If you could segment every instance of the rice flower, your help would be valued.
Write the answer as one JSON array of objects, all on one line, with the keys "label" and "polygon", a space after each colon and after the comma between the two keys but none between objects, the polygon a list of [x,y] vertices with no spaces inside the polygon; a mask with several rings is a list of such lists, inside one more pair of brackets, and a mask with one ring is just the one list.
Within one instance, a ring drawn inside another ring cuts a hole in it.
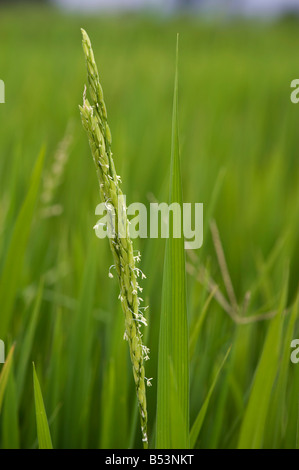
[{"label": "rice flower", "polygon": [[[145,379],[144,361],[148,359],[149,349],[143,344],[140,325],[147,325],[140,306],[141,299],[138,291],[142,290],[138,283],[137,277],[146,277],[136,265],[141,256],[134,256],[133,246],[129,234],[129,223],[126,211],[125,199],[120,187],[120,178],[116,173],[111,148],[112,140],[107,118],[107,111],[90,40],[86,32],[82,28],[83,46],[87,68],[89,91],[91,102],[86,98],[86,88],[83,97],[83,105],[79,107],[83,126],[86,130],[99,181],[101,199],[105,203],[107,210],[112,212],[116,216],[111,219],[113,237],[109,238],[110,246],[113,254],[114,264],[118,277],[120,289],[120,299],[125,318],[125,331],[124,338],[128,341],[139,408],[141,424],[142,438],[144,447],[148,448],[147,425],[147,410],[145,384]],[[113,276],[109,269],[109,278]]]}]

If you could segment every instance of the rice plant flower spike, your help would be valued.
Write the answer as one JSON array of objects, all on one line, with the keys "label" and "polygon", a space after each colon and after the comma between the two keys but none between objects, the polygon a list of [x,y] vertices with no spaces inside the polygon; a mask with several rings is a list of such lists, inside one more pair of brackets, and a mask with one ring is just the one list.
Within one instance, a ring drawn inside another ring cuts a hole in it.
[{"label": "rice plant flower spike", "polygon": [[120,179],[116,173],[111,148],[112,139],[107,117],[107,113],[102,90],[90,40],[86,32],[82,29],[82,41],[86,62],[90,97],[91,103],[86,97],[86,88],[83,97],[83,105],[79,107],[83,126],[87,133],[93,159],[96,167],[102,201],[114,211],[115,216],[113,220],[113,237],[109,238],[110,246],[113,255],[115,269],[118,277],[120,289],[120,299],[125,318],[125,339],[128,341],[139,408],[143,444],[144,448],[148,448],[147,425],[147,412],[144,362],[148,357],[148,348],[143,344],[140,325],[147,323],[139,306],[141,300],[138,293],[141,289],[137,281],[140,271],[134,263],[138,261],[134,255],[132,242],[129,235],[129,224],[126,212],[125,200],[120,187]]}]

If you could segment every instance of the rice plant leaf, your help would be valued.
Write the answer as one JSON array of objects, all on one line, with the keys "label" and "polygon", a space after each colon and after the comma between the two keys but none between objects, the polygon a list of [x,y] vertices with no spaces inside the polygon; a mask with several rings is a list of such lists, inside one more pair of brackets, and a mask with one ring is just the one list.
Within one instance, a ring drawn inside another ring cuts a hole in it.
[{"label": "rice plant leaf", "polygon": [[90,240],[88,253],[82,278],[78,303],[70,329],[68,383],[66,389],[66,398],[65,411],[67,418],[64,424],[64,431],[72,448],[84,447],[84,442],[82,442],[82,434],[88,418],[88,413],[86,397],[90,394],[92,371],[90,365],[92,358],[92,343],[90,339],[94,328],[93,317],[93,305],[96,281],[97,255],[97,239],[94,237]]},{"label": "rice plant leaf", "polygon": [[172,392],[170,395],[170,412],[171,410],[170,419],[170,440],[172,448],[177,449],[181,447],[182,440],[182,436],[181,429],[184,429],[185,425],[184,412],[179,396],[179,385],[176,379],[176,376],[172,360],[170,360],[170,383]]},{"label": "rice plant leaf", "polygon": [[[121,341],[123,337],[123,319],[121,315],[116,315],[110,327],[109,344],[107,354],[106,352],[107,362],[106,369],[103,376],[103,381],[101,407],[101,433],[100,448],[109,449],[119,448],[123,442],[127,448],[124,440],[130,436],[128,425],[129,419],[136,427],[138,415],[137,416],[138,406],[135,407],[133,417],[128,415],[128,411],[124,405],[128,400],[128,380],[127,357],[127,346],[124,341]],[[115,426],[116,421],[119,424]]]},{"label": "rice plant leaf", "polygon": [[205,221],[203,233],[203,240],[206,240],[207,233],[209,229],[210,225],[210,222],[213,216],[215,208],[217,204],[222,187],[226,172],[226,170],[223,166],[219,171],[213,189],[210,200],[209,199],[208,209],[205,217]]},{"label": "rice plant leaf", "polygon": [[20,433],[19,429],[18,408],[17,394],[15,377],[13,371],[13,364],[12,366],[11,372],[9,375],[7,385],[5,398],[3,408],[3,429],[2,433],[3,441],[3,448],[8,449],[20,449]]},{"label": "rice plant leaf", "polygon": [[33,379],[34,385],[35,407],[36,413],[37,433],[38,437],[39,449],[53,449],[52,442],[48,422],[41,390],[34,364],[33,365]]},{"label": "rice plant leaf", "polygon": [[[171,220],[170,222],[170,235],[166,242],[163,280],[159,346],[158,373],[156,448],[189,448],[189,381],[188,358],[188,338],[186,292],[185,254],[184,245],[184,240],[181,221],[173,215],[173,226],[171,231]],[[182,194],[179,151],[178,118],[178,40],[177,42],[176,66],[172,126],[172,141],[170,187],[170,204],[177,202],[182,209]],[[174,431],[173,426],[177,428],[178,412],[180,415],[179,420],[181,424],[179,429],[175,429],[175,443],[172,437]],[[174,231],[180,222],[181,236],[176,238]],[[178,388],[174,384],[179,384]]]},{"label": "rice plant leaf", "polygon": [[52,442],[56,443],[59,435],[60,435],[61,425],[60,416],[61,418],[63,403],[66,403],[61,396],[64,384],[65,384],[65,367],[63,362],[61,359],[63,353],[64,337],[63,332],[64,332],[62,324],[63,322],[63,315],[61,307],[56,309],[55,316],[55,324],[52,337],[50,353],[51,355],[51,359],[47,373],[47,380],[48,386],[47,391],[48,403],[49,409],[54,410],[52,414],[57,414],[56,418],[51,423],[51,416],[49,419],[51,426],[51,434]]},{"label": "rice plant leaf", "polygon": [[0,414],[1,412],[4,395],[8,380],[11,368],[13,355],[14,351],[14,346],[12,346],[8,355],[0,376]]},{"label": "rice plant leaf", "polygon": [[250,395],[241,428],[238,449],[259,449],[263,447],[265,429],[267,416],[271,400],[272,389],[277,373],[279,365],[279,359],[281,344],[281,337],[283,325],[283,317],[282,313],[285,305],[287,286],[287,282],[285,282],[281,298],[278,314],[271,320],[261,356],[255,375]]},{"label": "rice plant leaf", "polygon": [[0,303],[1,307],[0,326],[0,337],[5,338],[9,325],[12,313],[17,290],[19,286],[19,280],[27,244],[29,239],[30,229],[36,203],[44,158],[44,150],[41,150],[33,170],[29,187],[27,194],[16,221],[10,242],[8,248],[6,257],[0,279]]},{"label": "rice plant leaf", "polygon": [[22,348],[20,356],[17,362],[16,386],[18,398],[19,402],[22,395],[25,377],[29,361],[33,341],[38,319],[42,300],[43,288],[44,282],[41,280],[37,294],[32,314],[30,318],[29,324],[25,332],[25,336],[22,342]]},{"label": "rice plant leaf", "polygon": [[219,377],[221,371],[229,355],[231,348],[231,346],[226,353],[224,358],[217,372],[210,388],[203,404],[196,418],[191,430],[190,435],[190,444],[193,449],[195,446],[200,432],[204,421],[211,397]]},{"label": "rice plant leaf", "polygon": [[284,334],[284,343],[279,374],[277,380],[275,392],[271,405],[272,417],[272,421],[273,425],[271,427],[273,435],[272,438],[272,447],[275,448],[279,447],[279,439],[283,438],[287,426],[288,414],[290,419],[292,419],[287,404],[287,393],[289,373],[292,365],[290,358],[290,346],[291,342],[294,337],[294,329],[297,318],[299,297],[297,297],[290,314],[290,316],[286,330]]},{"label": "rice plant leaf", "polygon": [[202,326],[206,317],[208,310],[210,304],[218,287],[216,286],[212,291],[208,297],[200,313],[200,314],[190,329],[189,342],[189,356],[190,360],[191,360],[195,352],[196,344],[197,341],[201,331]]}]

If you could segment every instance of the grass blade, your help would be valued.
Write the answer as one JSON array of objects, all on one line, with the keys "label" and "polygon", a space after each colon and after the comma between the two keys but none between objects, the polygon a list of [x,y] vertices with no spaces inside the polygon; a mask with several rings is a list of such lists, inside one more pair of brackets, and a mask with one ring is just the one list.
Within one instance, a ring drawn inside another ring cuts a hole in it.
[{"label": "grass blade", "polygon": [[20,449],[20,435],[19,428],[18,407],[16,383],[13,371],[13,365],[11,372],[9,375],[7,385],[7,392],[5,396],[4,404],[3,409],[3,448],[8,449]]},{"label": "grass blade", "polygon": [[[129,420],[128,411],[124,404],[128,403],[128,379],[127,356],[127,345],[122,341],[123,333],[123,319],[121,315],[116,315],[110,327],[109,343],[108,350],[106,354],[107,362],[103,379],[102,395],[101,400],[101,431],[100,448],[109,449],[121,448],[124,442],[124,436],[129,437],[129,431],[128,424]],[[136,429],[136,425],[135,412],[139,410],[137,406],[134,410],[134,418],[130,418]],[[129,441],[124,445],[128,447]],[[114,425],[117,421],[117,426]],[[136,418],[138,417],[136,412]]]},{"label": "grass blade", "polygon": [[67,419],[65,421],[64,431],[65,435],[69,441],[69,446],[76,448],[83,446],[82,437],[88,416],[88,408],[86,405],[86,398],[90,393],[92,373],[90,366],[92,355],[92,344],[91,339],[94,326],[93,317],[93,305],[96,280],[97,250],[96,240],[94,237],[91,241],[82,278],[79,299],[76,311],[75,311],[72,325],[70,328],[68,382],[66,389],[66,398],[65,411]]},{"label": "grass blade", "polygon": [[31,180],[28,192],[16,221],[8,249],[0,280],[0,303],[1,307],[0,326],[0,337],[5,338],[9,325],[17,290],[24,257],[29,237],[32,219],[37,198],[44,158],[44,150],[42,150],[38,157],[32,173]]},{"label": "grass blade", "polygon": [[25,336],[22,342],[22,350],[18,361],[18,365],[16,377],[16,386],[18,401],[19,403],[23,390],[25,378],[30,356],[31,350],[40,310],[42,298],[44,284],[42,279],[39,287],[35,303],[28,327],[25,332]]},{"label": "grass blade", "polygon": [[269,421],[272,432],[270,435],[271,439],[266,447],[278,448],[279,446],[278,442],[284,439],[288,421],[292,421],[292,416],[291,411],[288,407],[288,401],[287,394],[289,374],[292,364],[290,360],[290,346],[291,342],[294,337],[294,330],[298,314],[299,296],[298,296],[292,308],[290,313],[286,330],[284,334],[284,342],[279,374],[277,378],[274,394],[271,405],[271,410],[269,410],[270,417]]},{"label": "grass blade", "polygon": [[190,443],[192,448],[194,448],[196,444],[202,425],[204,421],[211,397],[219,377],[221,371],[229,355],[231,348],[230,346],[218,370],[211,386],[209,390],[206,398],[200,410],[192,427],[190,434]]},{"label": "grass blade", "polygon": [[[161,319],[160,326],[158,369],[157,416],[156,441],[156,448],[189,448],[189,381],[188,358],[188,337],[187,318],[184,238],[182,234],[182,225],[181,220],[181,238],[175,238],[172,232],[166,242],[163,282]],[[177,41],[175,81],[172,126],[172,141],[170,187],[170,203],[178,203],[182,208],[182,194],[179,153],[178,124],[178,41]],[[172,436],[178,416],[181,423],[180,429],[176,429],[175,443]],[[178,388],[174,384],[179,384]]]},{"label": "grass blade", "polygon": [[207,314],[210,303],[213,298],[215,293],[218,288],[217,285],[212,291],[206,301],[199,316],[198,317],[193,323],[193,324],[190,329],[189,342],[189,353],[190,361],[194,355],[196,346],[196,343],[200,334],[201,329]]},{"label": "grass blade", "polygon": [[3,367],[0,377],[0,414],[1,412],[4,395],[8,380],[11,368],[13,355],[14,351],[14,346],[12,346],[9,353],[6,361]]},{"label": "grass blade", "polygon": [[40,386],[36,372],[34,363],[33,366],[33,375],[34,387],[35,405],[36,415],[37,431],[39,447],[41,449],[52,449],[53,447],[47,418],[44,403]]},{"label": "grass blade", "polygon": [[264,345],[262,353],[256,372],[248,404],[245,413],[241,428],[238,448],[243,449],[257,449],[262,448],[264,440],[264,434],[267,416],[270,404],[273,385],[275,380],[279,364],[279,360],[283,319],[282,313],[285,305],[287,288],[287,281],[285,281],[278,314],[270,323],[267,336]]}]

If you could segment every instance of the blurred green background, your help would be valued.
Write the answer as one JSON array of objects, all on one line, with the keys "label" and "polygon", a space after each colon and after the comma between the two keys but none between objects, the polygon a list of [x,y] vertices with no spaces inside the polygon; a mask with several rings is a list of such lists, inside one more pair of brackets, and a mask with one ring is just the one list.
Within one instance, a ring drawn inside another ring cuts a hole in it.
[{"label": "blurred green background", "polygon": [[[86,74],[79,27],[84,27],[91,37],[105,95],[113,141],[115,163],[128,202],[167,201],[170,157],[170,140],[176,33],[180,32],[179,96],[181,155],[184,201],[204,203],[204,242],[202,248],[188,258],[188,304],[190,333],[201,318],[190,366],[191,388],[191,425],[204,400],[225,352],[232,343],[232,351],[214,391],[197,446],[204,448],[237,447],[253,378],[262,351],[270,320],[242,324],[233,320],[215,299],[203,310],[208,294],[206,286],[198,282],[196,272],[203,266],[219,286],[219,290],[227,297],[209,226],[211,219],[216,220],[238,303],[243,306],[246,292],[253,291],[246,313],[240,309],[238,318],[278,310],[289,271],[287,308],[294,303],[298,290],[299,247],[298,242],[299,184],[298,145],[299,106],[290,102],[290,83],[298,74],[298,21],[292,18],[270,22],[248,21],[205,21],[198,16],[78,15],[60,12],[48,7],[1,7],[0,16],[0,77],[6,84],[6,103],[0,106],[0,237],[0,316],[0,335],[8,349],[15,342],[14,360],[0,417],[0,447],[37,447],[31,362],[35,362],[45,401],[54,447],[105,447],[120,448],[140,445],[134,388],[126,343],[122,340],[124,328],[116,281],[107,277],[112,260],[107,241],[97,239],[92,228],[98,219],[93,212],[99,201],[98,185],[86,137],[81,125],[78,107],[81,103]],[[262,442],[263,447],[295,447],[298,412],[299,366],[289,363],[290,338],[296,338],[297,328],[287,330],[290,315],[285,315],[276,370],[278,379],[273,386],[267,409]],[[150,443],[154,438],[158,341],[164,240],[143,239],[135,244],[142,252],[141,267],[148,277],[143,283],[145,304],[149,304],[147,342],[151,350],[151,359],[146,365],[147,377],[154,377],[148,393]],[[32,170],[42,146],[45,146],[45,160],[33,214],[25,213],[19,228],[20,244],[16,239],[16,222],[30,186]]]}]

